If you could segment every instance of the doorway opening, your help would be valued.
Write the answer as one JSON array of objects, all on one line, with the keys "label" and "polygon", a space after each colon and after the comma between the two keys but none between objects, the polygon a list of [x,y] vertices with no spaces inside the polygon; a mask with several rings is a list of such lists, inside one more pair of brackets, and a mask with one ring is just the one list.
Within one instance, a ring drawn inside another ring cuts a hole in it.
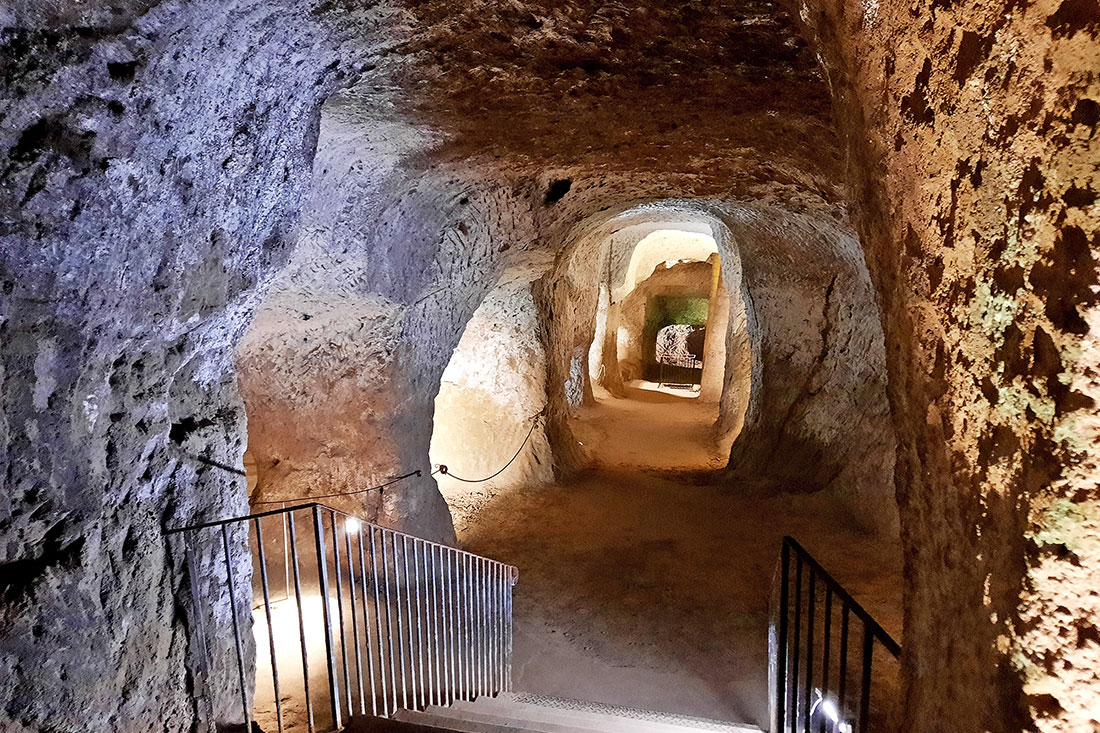
[{"label": "doorway opening", "polygon": [[647,336],[646,345],[653,350],[646,355],[645,375],[646,381],[655,382],[661,387],[684,390],[692,397],[696,397],[701,387],[705,353],[706,325],[708,302],[706,298],[692,297],[660,296],[647,303],[646,326],[648,332],[652,332],[652,341]]}]

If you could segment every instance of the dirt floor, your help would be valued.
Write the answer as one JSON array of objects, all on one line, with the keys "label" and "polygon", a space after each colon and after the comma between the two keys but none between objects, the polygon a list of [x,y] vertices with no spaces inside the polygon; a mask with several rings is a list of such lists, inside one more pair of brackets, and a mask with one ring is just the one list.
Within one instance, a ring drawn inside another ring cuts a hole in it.
[{"label": "dirt floor", "polygon": [[725,463],[710,434],[717,408],[672,390],[656,391],[632,388],[627,399],[604,398],[582,415],[574,429],[592,458],[590,467],[568,481],[513,490],[491,497],[459,536],[466,548],[519,566],[520,574],[515,597],[515,687],[519,690],[762,725],[767,717],[767,643],[768,601],[782,535],[789,534],[801,541],[897,639],[901,634],[901,546],[850,530],[843,516],[830,511],[826,497],[740,493],[712,485],[706,472]]}]

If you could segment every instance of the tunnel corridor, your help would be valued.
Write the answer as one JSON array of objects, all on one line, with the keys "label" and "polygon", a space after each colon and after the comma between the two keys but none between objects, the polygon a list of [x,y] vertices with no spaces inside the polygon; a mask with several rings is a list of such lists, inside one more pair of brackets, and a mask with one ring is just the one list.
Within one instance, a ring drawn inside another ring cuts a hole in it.
[{"label": "tunnel corridor", "polygon": [[[794,733],[827,716],[835,732],[1094,733],[1100,725],[1100,90],[1096,0],[859,0],[470,0],[16,0],[0,9],[0,732],[279,730],[274,660],[285,658],[295,725],[416,725],[395,713],[432,717],[448,706],[488,725],[510,711],[543,714],[540,733],[587,720],[605,733],[704,725],[690,715]],[[409,665],[414,651],[440,664],[433,677]],[[574,710],[569,697],[605,707]]]},{"label": "tunnel corridor", "polygon": [[803,539],[895,636],[901,631],[901,552],[897,538],[873,538],[855,529],[826,497],[728,491],[707,477],[725,463],[711,431],[718,409],[683,396],[634,388],[623,398],[608,397],[587,409],[575,431],[591,459],[585,470],[562,482],[507,490],[486,502],[458,539],[472,551],[501,559],[522,568],[515,592],[515,685],[528,692],[756,725],[766,728],[768,719],[767,637],[771,584],[780,537],[789,534]]}]

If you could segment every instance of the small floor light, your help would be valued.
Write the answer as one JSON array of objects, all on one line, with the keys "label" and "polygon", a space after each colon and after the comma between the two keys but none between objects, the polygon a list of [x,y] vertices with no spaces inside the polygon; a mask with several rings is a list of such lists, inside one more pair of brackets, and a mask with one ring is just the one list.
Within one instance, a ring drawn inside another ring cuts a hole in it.
[{"label": "small floor light", "polygon": [[815,689],[814,692],[817,698],[811,707],[810,713],[811,719],[819,707],[822,715],[822,716],[835,726],[836,733],[852,733],[852,728],[851,724],[840,720],[839,710],[833,701],[824,697],[821,689]]}]

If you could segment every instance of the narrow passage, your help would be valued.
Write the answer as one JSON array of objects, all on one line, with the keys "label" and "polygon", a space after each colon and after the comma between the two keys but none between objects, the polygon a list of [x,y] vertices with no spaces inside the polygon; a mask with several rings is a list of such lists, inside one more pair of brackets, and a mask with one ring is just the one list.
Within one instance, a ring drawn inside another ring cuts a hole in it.
[{"label": "narrow passage", "polygon": [[686,396],[690,393],[642,382],[621,399],[606,396],[584,411],[574,429],[591,459],[589,467],[565,482],[512,489],[492,496],[459,532],[465,548],[518,566],[521,572],[515,598],[515,685],[517,690],[760,725],[767,724],[768,601],[782,535],[794,535],[831,570],[893,635],[901,633],[900,546],[850,530],[850,520],[827,510],[827,497],[749,493],[714,484],[712,472],[724,465],[723,453],[709,436],[717,408]]}]

